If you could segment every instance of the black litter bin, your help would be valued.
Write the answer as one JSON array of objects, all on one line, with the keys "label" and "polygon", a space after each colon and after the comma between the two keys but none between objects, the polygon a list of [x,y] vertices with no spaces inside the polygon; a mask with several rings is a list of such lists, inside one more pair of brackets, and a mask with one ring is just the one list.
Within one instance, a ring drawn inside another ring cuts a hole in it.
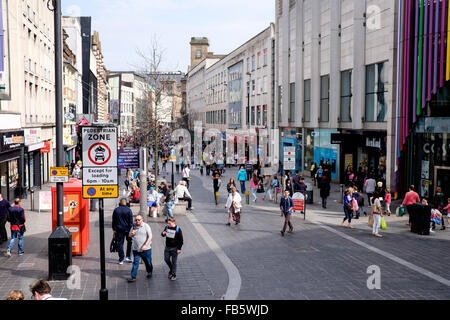
[{"label": "black litter bin", "polygon": [[411,232],[413,232],[422,235],[429,235],[431,214],[431,206],[427,205],[424,205],[420,203],[415,203],[407,207],[410,217],[411,227]]},{"label": "black litter bin", "polygon": [[66,280],[71,275],[67,273],[68,266],[72,265],[72,237],[71,233],[67,228],[63,227],[57,227],[53,232],[48,239],[49,275],[49,280]]},{"label": "black litter bin", "polygon": [[313,190],[307,190],[306,192],[307,198],[306,202],[307,204],[311,204],[315,203],[313,201]]}]

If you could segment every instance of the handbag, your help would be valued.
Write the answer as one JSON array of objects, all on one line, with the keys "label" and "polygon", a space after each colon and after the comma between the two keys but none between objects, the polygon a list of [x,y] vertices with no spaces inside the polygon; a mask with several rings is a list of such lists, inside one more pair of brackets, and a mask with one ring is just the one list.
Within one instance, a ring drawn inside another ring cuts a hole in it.
[{"label": "handbag", "polygon": [[369,215],[368,221],[368,225],[369,227],[373,227],[374,220],[373,215]]},{"label": "handbag", "polygon": [[112,253],[114,252],[118,252],[118,243],[116,238],[113,234],[113,237],[111,241],[110,248],[110,252]]},{"label": "handbag", "polygon": [[354,200],[353,198],[352,202],[354,211],[358,211],[359,209],[358,204],[355,198]]},{"label": "handbag", "polygon": [[382,230],[386,230],[387,229],[387,225],[385,220],[384,217],[381,217],[381,228]]}]

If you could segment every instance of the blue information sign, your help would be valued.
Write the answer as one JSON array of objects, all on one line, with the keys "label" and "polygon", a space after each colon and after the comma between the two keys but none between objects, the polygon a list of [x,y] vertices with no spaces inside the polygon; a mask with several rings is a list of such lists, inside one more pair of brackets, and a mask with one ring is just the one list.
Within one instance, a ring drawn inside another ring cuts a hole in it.
[{"label": "blue information sign", "polygon": [[118,150],[118,168],[121,169],[126,169],[130,168],[132,169],[139,168],[139,150],[137,149],[120,149],[122,150]]}]

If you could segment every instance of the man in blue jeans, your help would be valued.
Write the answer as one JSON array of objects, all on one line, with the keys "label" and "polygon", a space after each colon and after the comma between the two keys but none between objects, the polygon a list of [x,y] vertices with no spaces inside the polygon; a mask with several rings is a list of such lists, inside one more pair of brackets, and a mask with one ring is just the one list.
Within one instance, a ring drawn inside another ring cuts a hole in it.
[{"label": "man in blue jeans", "polygon": [[[133,214],[131,210],[127,205],[127,198],[121,198],[119,207],[115,208],[113,212],[112,221],[112,227],[114,234],[114,236],[117,240],[118,244],[119,264],[122,265],[124,260],[131,263],[131,255],[132,239],[128,237],[128,235],[132,229],[133,223]],[[124,252],[123,247],[125,238],[127,240],[126,259]]]},{"label": "man in blue jeans", "polygon": [[294,205],[293,199],[289,196],[289,192],[287,189],[284,193],[284,197],[280,199],[280,204],[281,216],[283,216],[284,214],[285,220],[284,225],[282,230],[280,231],[282,236],[284,236],[287,226],[289,226],[289,231],[287,232],[291,233],[293,230],[293,226],[290,220]]},{"label": "man in blue jeans", "polygon": [[15,243],[15,239],[18,238],[19,242],[18,243],[18,252],[19,256],[24,255],[23,246],[24,242],[23,237],[23,233],[20,232],[20,229],[24,224],[26,220],[25,213],[24,209],[20,205],[21,200],[17,197],[14,202],[14,206],[9,208],[8,219],[10,223],[11,227],[11,239],[5,256],[11,257],[11,251],[13,248]]},{"label": "man in blue jeans", "polygon": [[247,173],[244,166],[242,165],[241,165],[237,176],[237,180],[241,181],[240,182],[241,188],[241,193],[244,194],[245,194],[246,189],[245,187],[245,183],[247,179]]},{"label": "man in blue jeans", "polygon": [[153,269],[151,257],[152,249],[151,251],[152,232],[150,227],[147,223],[143,222],[143,217],[139,213],[135,218],[135,223],[132,230],[129,235],[133,239],[132,248],[134,257],[132,269],[131,274],[131,278],[127,279],[129,283],[130,282],[135,282],[141,258],[143,259],[146,268],[147,274],[147,278],[151,278]]}]

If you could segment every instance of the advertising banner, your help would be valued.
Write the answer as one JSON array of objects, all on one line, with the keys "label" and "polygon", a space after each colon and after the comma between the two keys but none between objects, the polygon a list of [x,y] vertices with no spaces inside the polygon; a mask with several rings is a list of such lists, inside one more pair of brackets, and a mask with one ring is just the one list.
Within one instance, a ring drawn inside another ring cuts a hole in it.
[{"label": "advertising banner", "polygon": [[129,168],[133,169],[138,168],[140,167],[139,158],[139,150],[137,149],[121,149],[123,150],[118,150],[118,169],[127,169]]}]

